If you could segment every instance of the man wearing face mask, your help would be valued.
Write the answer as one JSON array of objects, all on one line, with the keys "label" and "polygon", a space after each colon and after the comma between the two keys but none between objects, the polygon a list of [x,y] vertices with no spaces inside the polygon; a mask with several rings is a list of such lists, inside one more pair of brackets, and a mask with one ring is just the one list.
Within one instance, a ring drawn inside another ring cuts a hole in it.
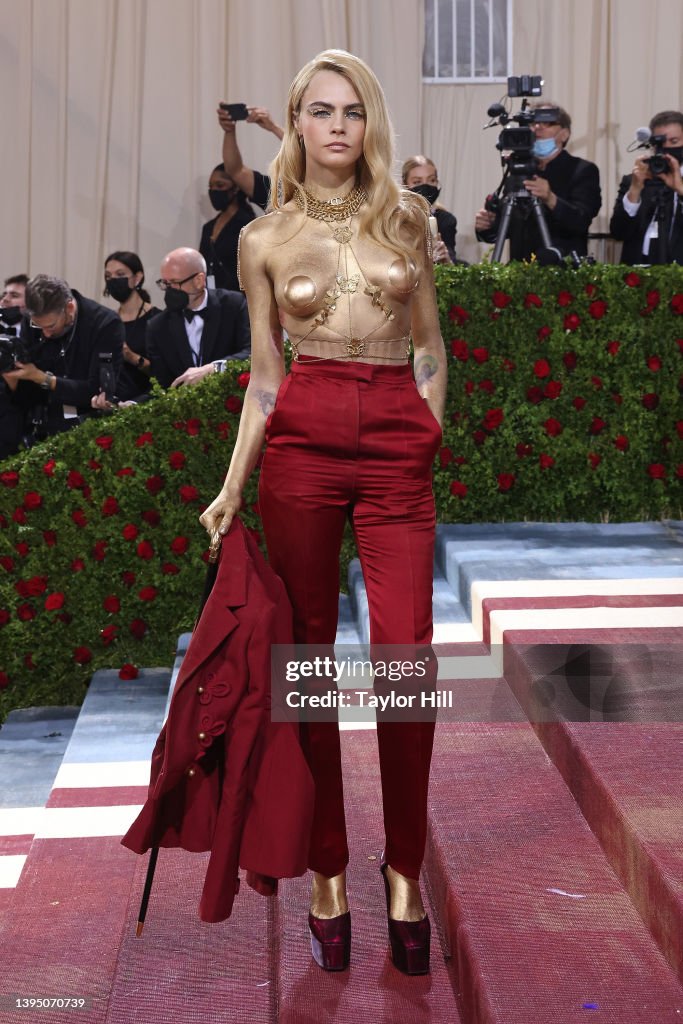
[{"label": "man wearing face mask", "polygon": [[150,322],[147,333],[147,350],[152,366],[152,374],[165,388],[194,383],[211,373],[223,370],[226,360],[249,358],[251,350],[250,328],[245,296],[241,292],[207,288],[207,270],[204,258],[198,251],[190,248],[179,248],[169,253],[161,263],[161,277],[156,283],[163,292],[166,309]]},{"label": "man wearing face mask", "polygon": [[26,347],[27,359],[16,363],[16,367],[2,375],[11,393],[11,400],[22,413],[23,422],[20,436],[14,438],[14,450],[76,425],[82,417],[91,414],[91,398],[100,392],[100,354],[108,354],[115,378],[120,370],[124,337],[123,325],[114,312],[80,294],[61,279],[42,274],[31,278],[26,287],[26,315],[22,322],[21,337]]},{"label": "man wearing face mask", "polygon": [[[25,288],[29,278],[24,273],[5,278],[3,291],[0,297],[0,335],[9,338],[16,338],[19,333],[23,314],[25,310]],[[16,437],[20,435],[20,411],[12,401],[10,389],[4,380],[0,377],[0,459],[7,457],[16,450],[15,443]]]},{"label": "man wearing face mask", "polygon": [[610,234],[617,240],[623,241],[621,262],[627,264],[654,264],[683,263],[683,181],[681,175],[681,164],[683,160],[683,111],[662,111],[651,119],[649,126],[652,135],[663,137],[661,158],[669,165],[666,171],[653,175],[646,157],[636,159],[632,173],[622,179],[610,222]]},{"label": "man wearing face mask", "polygon": [[243,226],[253,220],[255,215],[245,195],[225,172],[222,164],[218,164],[214,169],[209,180],[209,198],[212,205],[217,212],[217,216],[203,226],[199,249],[207,264],[207,275],[210,286],[239,292],[239,284],[237,274],[237,250],[239,235]]},{"label": "man wearing face mask", "polygon": [[[571,118],[563,108],[549,102],[534,105],[531,109],[535,111],[547,110],[554,112],[550,120],[540,119],[532,123],[535,139],[533,151],[538,170],[536,174],[524,181],[524,186],[529,193],[540,200],[553,247],[564,256],[574,253],[579,256],[587,255],[588,230],[601,205],[601,193],[598,167],[594,163],[570,155],[565,148],[571,132]],[[527,260],[544,248],[537,226],[529,208],[521,204],[513,209],[509,232],[510,260]],[[475,227],[478,240],[491,243],[496,241],[500,216],[482,207],[476,215]]]},{"label": "man wearing face mask", "polygon": [[435,263],[444,264],[451,264],[456,262],[455,242],[457,223],[455,216],[437,202],[441,190],[436,167],[432,160],[422,155],[416,155],[405,161],[402,168],[402,182],[405,187],[425,198],[430,207],[430,213],[436,219],[437,235],[433,242],[433,258]]}]

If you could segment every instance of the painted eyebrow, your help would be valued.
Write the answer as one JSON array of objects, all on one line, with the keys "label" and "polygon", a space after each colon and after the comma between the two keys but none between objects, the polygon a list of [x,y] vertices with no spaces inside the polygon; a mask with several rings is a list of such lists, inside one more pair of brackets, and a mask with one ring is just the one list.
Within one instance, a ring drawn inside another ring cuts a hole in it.
[{"label": "painted eyebrow", "polygon": [[[330,110],[336,109],[333,105],[324,101],[312,101],[307,104],[308,107],[317,106]],[[344,110],[359,109],[364,110],[364,105],[359,100],[359,102],[347,105],[343,108]]]}]

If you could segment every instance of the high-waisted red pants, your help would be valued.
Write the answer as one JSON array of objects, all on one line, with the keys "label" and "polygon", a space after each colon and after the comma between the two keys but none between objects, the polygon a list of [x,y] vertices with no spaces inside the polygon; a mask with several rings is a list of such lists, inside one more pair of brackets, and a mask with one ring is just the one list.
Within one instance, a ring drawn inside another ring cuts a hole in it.
[{"label": "high-waisted red pants", "polygon": [[[346,517],[350,516],[359,552],[369,604],[371,644],[431,644],[432,634],[432,591],[435,514],[430,467],[441,440],[441,429],[417,390],[410,364],[378,365],[299,360],[282,383],[266,429],[266,445],[259,485],[260,508],[271,565],[284,581],[294,612],[295,643],[333,645],[338,624],[339,556]],[[387,860],[402,875],[418,879],[426,841],[428,779],[435,722],[377,722]],[[316,794],[309,867],[329,877],[340,873],[348,862],[338,724],[334,722],[302,722],[302,742],[315,782]]]}]

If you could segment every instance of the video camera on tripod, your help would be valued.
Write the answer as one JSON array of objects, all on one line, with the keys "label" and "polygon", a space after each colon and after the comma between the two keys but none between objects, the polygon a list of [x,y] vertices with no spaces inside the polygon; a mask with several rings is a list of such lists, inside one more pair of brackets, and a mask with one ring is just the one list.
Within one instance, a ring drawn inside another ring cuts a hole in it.
[{"label": "video camera on tripod", "polygon": [[[508,236],[513,208],[518,208],[534,217],[543,245],[536,258],[542,266],[561,262],[561,253],[552,244],[542,204],[539,199],[528,191],[523,183],[538,173],[538,165],[533,153],[536,136],[531,124],[556,122],[559,115],[558,107],[546,107],[528,110],[528,98],[541,96],[543,83],[541,76],[522,75],[508,77],[508,90],[504,100],[522,97],[522,106],[516,114],[510,113],[510,107],[504,101],[491,105],[487,111],[489,120],[484,129],[496,126],[503,127],[495,146],[501,153],[501,162],[504,168],[503,178],[495,192],[487,198],[484,208],[501,216],[491,261],[499,262],[505,242]],[[518,127],[504,127],[513,121]]]}]

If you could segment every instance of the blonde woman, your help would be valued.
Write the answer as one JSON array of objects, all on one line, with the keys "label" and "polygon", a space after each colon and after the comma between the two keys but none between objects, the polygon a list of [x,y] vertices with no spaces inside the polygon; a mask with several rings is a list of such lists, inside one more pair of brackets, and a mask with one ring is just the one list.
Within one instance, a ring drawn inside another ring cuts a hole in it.
[{"label": "blonde woman", "polygon": [[[241,279],[248,301],[252,332],[252,368],[236,444],[222,491],[200,518],[206,529],[226,533],[240,506],[243,489],[266,440],[259,485],[260,508],[271,565],[284,581],[293,607],[296,643],[333,645],[337,626],[340,545],[347,516],[354,529],[368,594],[372,644],[430,645],[432,634],[432,576],[435,516],[431,482],[431,463],[440,444],[446,385],[446,358],[438,324],[426,203],[392,181],[393,135],[383,92],[373,72],[358,58],[341,50],[321,53],[298,73],[290,89],[283,142],[272,168],[274,212],[247,225],[241,234]],[[426,838],[427,794],[434,721],[377,722],[386,844],[383,865],[393,963],[408,975],[428,972],[430,925],[420,895],[419,878]],[[348,858],[337,722],[302,722],[301,739],[317,790],[308,864],[313,873],[309,922],[314,959],[325,970],[344,970],[350,958],[350,920],[345,879]],[[290,375],[284,376],[283,327],[295,351]]]}]

